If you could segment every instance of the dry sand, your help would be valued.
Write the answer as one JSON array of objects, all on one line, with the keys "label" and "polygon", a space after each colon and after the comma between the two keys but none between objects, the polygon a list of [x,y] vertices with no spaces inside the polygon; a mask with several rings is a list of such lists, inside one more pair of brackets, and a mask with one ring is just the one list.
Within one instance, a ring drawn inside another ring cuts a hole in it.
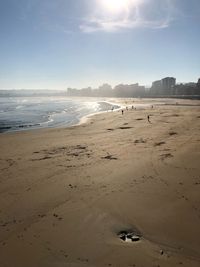
[{"label": "dry sand", "polygon": [[[0,161],[1,176],[0,181],[0,267],[21,267],[112,266],[129,267],[200,266],[200,106],[158,106],[151,109],[125,111],[123,117],[120,111],[116,112],[110,112],[94,116],[86,123],[78,126],[62,129],[48,129],[4,134],[0,134],[0,146],[1,150]],[[118,233],[124,230],[129,230],[140,236],[140,240],[136,242],[125,242],[119,238]],[[151,123],[146,120],[149,114]]]}]

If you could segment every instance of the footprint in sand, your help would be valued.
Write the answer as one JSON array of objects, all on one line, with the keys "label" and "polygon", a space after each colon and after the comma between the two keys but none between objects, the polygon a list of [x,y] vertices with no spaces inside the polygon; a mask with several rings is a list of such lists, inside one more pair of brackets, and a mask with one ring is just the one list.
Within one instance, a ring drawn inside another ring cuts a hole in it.
[{"label": "footprint in sand", "polygon": [[115,157],[114,156],[109,154],[109,155],[102,157],[101,158],[103,159],[116,160],[119,158]]},{"label": "footprint in sand", "polygon": [[142,143],[147,143],[145,142],[147,141],[142,138],[138,139],[137,138],[134,142],[135,144]]},{"label": "footprint in sand", "polygon": [[127,129],[131,129],[133,127],[125,126],[121,126],[123,127],[119,127],[118,129],[123,129],[121,130]]},{"label": "footprint in sand", "polygon": [[169,134],[170,136],[177,135],[177,133],[172,131],[173,132],[169,132]]},{"label": "footprint in sand", "polygon": [[153,145],[155,146],[160,146],[165,144],[165,142],[163,141],[159,142],[158,142]]},{"label": "footprint in sand", "polygon": [[117,233],[118,237],[125,242],[129,242],[129,243],[133,242],[137,242],[141,240],[141,235],[140,233],[135,231],[131,229],[129,230],[123,230]]},{"label": "footprint in sand", "polygon": [[161,160],[165,160],[164,159],[173,157],[173,155],[171,153],[168,153],[160,155],[161,159]]}]

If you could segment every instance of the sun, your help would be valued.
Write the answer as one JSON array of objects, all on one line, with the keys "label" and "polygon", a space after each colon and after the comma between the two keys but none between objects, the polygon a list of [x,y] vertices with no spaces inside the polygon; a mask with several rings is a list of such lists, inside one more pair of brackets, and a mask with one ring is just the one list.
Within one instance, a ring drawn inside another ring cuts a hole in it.
[{"label": "sun", "polygon": [[104,9],[109,12],[116,13],[120,12],[124,10],[128,9],[132,1],[130,0],[101,0],[101,3]]}]

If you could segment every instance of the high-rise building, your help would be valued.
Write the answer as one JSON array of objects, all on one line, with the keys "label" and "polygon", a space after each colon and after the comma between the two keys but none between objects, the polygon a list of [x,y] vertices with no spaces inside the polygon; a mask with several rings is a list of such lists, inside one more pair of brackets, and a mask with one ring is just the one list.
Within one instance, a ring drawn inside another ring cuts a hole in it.
[{"label": "high-rise building", "polygon": [[160,94],[162,86],[162,84],[161,80],[157,80],[157,81],[152,82],[152,86],[150,90],[151,91],[151,95],[155,95]]},{"label": "high-rise building", "polygon": [[172,91],[176,83],[176,79],[173,77],[168,77],[164,78],[161,80],[162,84],[162,93],[165,95],[171,95],[173,92]]},{"label": "high-rise building", "polygon": [[172,77],[167,77],[160,80],[154,81],[152,84],[151,90],[151,95],[165,95],[169,96],[173,94],[173,89],[176,83],[176,79]]},{"label": "high-rise building", "polygon": [[200,78],[199,77],[197,84],[197,86],[200,90]]}]

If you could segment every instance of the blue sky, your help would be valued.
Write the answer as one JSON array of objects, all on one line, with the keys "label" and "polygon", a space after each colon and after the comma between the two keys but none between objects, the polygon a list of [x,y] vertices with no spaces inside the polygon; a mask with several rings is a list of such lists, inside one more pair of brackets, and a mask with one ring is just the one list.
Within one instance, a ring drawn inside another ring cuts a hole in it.
[{"label": "blue sky", "polygon": [[97,87],[106,81],[114,86],[119,83],[139,83],[145,85],[151,85],[152,81],[168,76],[173,76],[177,78],[177,82],[197,81],[200,76],[200,0],[195,0],[58,0],[0,0],[0,89],[25,88],[34,88],[65,89],[69,87],[81,88],[88,86]]}]

